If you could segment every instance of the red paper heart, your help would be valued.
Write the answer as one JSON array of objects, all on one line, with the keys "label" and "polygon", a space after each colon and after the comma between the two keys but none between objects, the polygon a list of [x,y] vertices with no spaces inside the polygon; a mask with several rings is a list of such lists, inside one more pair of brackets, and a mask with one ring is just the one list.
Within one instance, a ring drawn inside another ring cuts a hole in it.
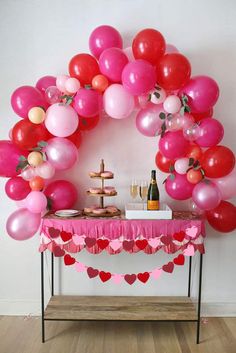
[{"label": "red paper heart", "polygon": [[104,282],[108,281],[111,277],[111,273],[109,272],[100,271],[99,274],[99,276],[102,281],[103,282]]},{"label": "red paper heart", "polygon": [[174,266],[173,262],[169,262],[168,264],[162,266],[162,268],[165,272],[172,273],[174,268]]},{"label": "red paper heart", "polygon": [[48,230],[49,234],[51,238],[57,238],[60,234],[60,230],[58,229],[53,228],[55,227],[49,227]]},{"label": "red paper heart", "polygon": [[150,276],[151,275],[147,272],[143,272],[145,273],[138,273],[137,278],[138,276],[138,278],[141,282],[146,283],[148,280]]},{"label": "red paper heart", "polygon": [[87,273],[89,277],[89,278],[93,278],[97,276],[99,272],[98,270],[91,267],[88,267],[87,269]]},{"label": "red paper heart", "polygon": [[127,251],[128,251],[132,250],[134,245],[134,241],[133,240],[129,241],[125,240],[123,243],[123,249]]},{"label": "red paper heart", "polygon": [[135,244],[136,244],[136,245],[140,250],[144,250],[148,244],[147,240],[145,239],[141,240],[137,240]]},{"label": "red paper heart", "polygon": [[109,245],[109,241],[106,239],[98,239],[97,242],[98,247],[103,250],[104,249]]},{"label": "red paper heart", "polygon": [[184,265],[185,259],[184,255],[183,254],[179,254],[178,257],[174,258],[174,264],[179,265]]},{"label": "red paper heart", "polygon": [[163,236],[161,237],[161,241],[164,245],[168,246],[171,242],[171,238],[167,236]]},{"label": "red paper heart", "polygon": [[185,232],[184,231],[180,231],[180,232],[174,234],[173,237],[174,239],[180,242],[182,242],[184,240],[185,236]]},{"label": "red paper heart", "polygon": [[91,247],[93,247],[96,243],[96,239],[94,238],[87,237],[86,236],[85,241],[86,246],[90,248]]},{"label": "red paper heart", "polygon": [[65,265],[73,265],[75,262],[75,258],[72,257],[68,254],[67,253],[64,257],[64,261]]},{"label": "red paper heart", "polygon": [[72,236],[72,233],[64,231],[61,231],[60,235],[63,241],[65,242],[71,240]]},{"label": "red paper heart", "polygon": [[65,251],[58,246],[55,246],[53,250],[53,253],[55,257],[61,257],[65,255]]},{"label": "red paper heart", "polygon": [[136,281],[137,277],[135,274],[126,274],[124,277],[125,281],[129,284],[131,285]]}]

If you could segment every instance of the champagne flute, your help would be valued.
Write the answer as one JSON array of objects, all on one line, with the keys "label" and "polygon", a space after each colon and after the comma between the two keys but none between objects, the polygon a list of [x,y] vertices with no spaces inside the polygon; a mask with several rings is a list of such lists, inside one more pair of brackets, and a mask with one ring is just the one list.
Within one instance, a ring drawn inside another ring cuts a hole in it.
[{"label": "champagne flute", "polygon": [[130,194],[133,199],[135,199],[137,197],[138,193],[138,184],[137,180],[133,179],[131,182],[130,189]]},{"label": "champagne flute", "polygon": [[143,203],[143,209],[145,209],[145,201],[147,197],[148,191],[148,185],[147,181],[143,181],[145,180],[141,181],[139,189],[139,193]]}]

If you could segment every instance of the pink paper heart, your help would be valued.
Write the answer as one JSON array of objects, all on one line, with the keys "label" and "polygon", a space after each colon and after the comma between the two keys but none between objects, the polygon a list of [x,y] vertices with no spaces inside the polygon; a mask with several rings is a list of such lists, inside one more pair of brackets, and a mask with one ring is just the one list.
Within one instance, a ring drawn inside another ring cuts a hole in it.
[{"label": "pink paper heart", "polygon": [[119,284],[122,282],[123,278],[123,276],[119,274],[114,274],[113,276],[112,274],[112,279],[114,283]]},{"label": "pink paper heart", "polygon": [[193,238],[197,235],[198,229],[196,226],[192,226],[191,228],[187,228],[185,231],[185,232],[189,237]]},{"label": "pink paper heart", "polygon": [[194,247],[193,245],[189,244],[185,250],[183,252],[184,255],[187,256],[193,256],[195,252]]},{"label": "pink paper heart", "polygon": [[47,249],[47,245],[45,244],[41,244],[39,248],[39,252],[42,252],[46,250]]},{"label": "pink paper heart", "polygon": [[162,269],[157,268],[155,269],[151,272],[151,275],[154,279],[158,279],[160,276],[162,272]]},{"label": "pink paper heart", "polygon": [[110,247],[115,251],[116,251],[121,247],[122,243],[121,244],[120,240],[112,240],[110,243]]},{"label": "pink paper heart", "polygon": [[84,239],[85,238],[76,234],[75,235],[74,234],[72,238],[74,243],[74,244],[78,246],[79,245],[83,245],[85,244]]},{"label": "pink paper heart", "polygon": [[158,238],[152,238],[148,240],[148,244],[153,248],[156,248],[159,244],[160,243],[160,239]]},{"label": "pink paper heart", "polygon": [[77,262],[75,264],[75,268],[77,272],[84,272],[86,269],[85,265],[83,263]]}]

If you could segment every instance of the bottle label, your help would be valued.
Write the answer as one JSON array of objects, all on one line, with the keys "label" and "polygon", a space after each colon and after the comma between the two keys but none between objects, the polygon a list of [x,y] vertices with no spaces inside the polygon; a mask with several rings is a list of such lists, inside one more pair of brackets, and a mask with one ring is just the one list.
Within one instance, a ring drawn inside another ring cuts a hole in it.
[{"label": "bottle label", "polygon": [[150,210],[159,210],[159,201],[157,200],[148,200],[147,205],[147,209]]}]

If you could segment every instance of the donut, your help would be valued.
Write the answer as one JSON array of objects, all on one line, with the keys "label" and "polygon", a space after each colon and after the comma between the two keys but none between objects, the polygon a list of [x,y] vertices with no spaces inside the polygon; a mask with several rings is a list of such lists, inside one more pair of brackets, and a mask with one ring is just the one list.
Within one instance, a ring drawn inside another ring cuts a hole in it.
[{"label": "donut", "polygon": [[105,213],[106,213],[106,209],[102,208],[97,208],[93,210],[92,213],[99,215],[101,215]]},{"label": "donut", "polygon": [[85,213],[89,213],[93,212],[93,210],[97,207],[95,206],[91,206],[89,207],[85,207],[84,210]]},{"label": "donut", "polygon": [[116,194],[116,191],[114,187],[104,187],[104,189],[103,190],[105,194],[112,195]]},{"label": "donut", "polygon": [[100,172],[95,172],[93,171],[89,173],[89,176],[92,177],[100,177],[101,172],[100,174]]},{"label": "donut", "polygon": [[95,187],[91,188],[89,190],[90,193],[95,194],[101,194],[103,192],[101,188]]},{"label": "donut", "polygon": [[114,174],[110,171],[105,171],[100,173],[101,177],[106,178],[110,178],[114,176]]},{"label": "donut", "polygon": [[106,209],[107,212],[111,214],[113,214],[117,212],[118,211],[117,207],[113,206],[107,206]]}]

